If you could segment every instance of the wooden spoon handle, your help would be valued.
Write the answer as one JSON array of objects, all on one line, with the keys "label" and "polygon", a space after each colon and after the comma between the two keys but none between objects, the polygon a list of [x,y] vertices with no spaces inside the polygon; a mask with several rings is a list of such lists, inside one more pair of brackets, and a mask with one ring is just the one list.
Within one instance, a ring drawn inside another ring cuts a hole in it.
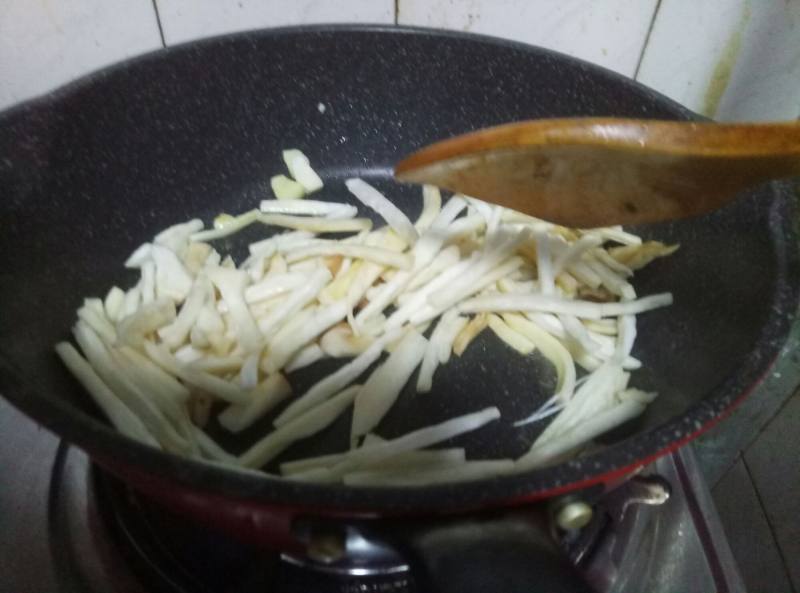
[{"label": "wooden spoon handle", "polygon": [[[406,172],[432,163],[465,155],[508,148],[513,149],[529,146],[563,145],[578,146],[593,146],[685,156],[726,157],[734,158],[753,157],[782,158],[787,156],[800,157],[800,123],[792,122],[729,124],[607,118],[572,118],[560,119],[531,120],[488,128],[432,144],[416,152],[397,164],[396,172],[400,177]],[[794,160],[793,172],[800,173],[800,160]]]}]

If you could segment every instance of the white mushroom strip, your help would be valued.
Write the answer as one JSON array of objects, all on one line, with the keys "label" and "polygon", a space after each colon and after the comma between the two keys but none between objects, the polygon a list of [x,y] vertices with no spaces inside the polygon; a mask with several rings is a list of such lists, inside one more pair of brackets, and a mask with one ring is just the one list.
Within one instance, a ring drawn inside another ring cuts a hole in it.
[{"label": "white mushroom strip", "polygon": [[555,461],[590,440],[604,433],[641,414],[646,406],[636,401],[630,400],[619,404],[588,419],[578,426],[573,427],[556,438],[534,448],[517,460],[516,464],[518,471],[525,471],[546,465]]},{"label": "white mushroom strip", "polygon": [[400,336],[401,332],[397,331],[388,333],[381,338],[376,340],[367,350],[350,362],[312,386],[309,390],[285,409],[275,420],[275,425],[280,426],[285,423],[326,400],[332,395],[358,379],[380,356],[387,344]]},{"label": "white mushroom strip", "polygon": [[278,200],[296,200],[304,197],[306,192],[304,187],[299,183],[284,175],[278,175],[271,177],[270,182],[271,189]]},{"label": "white mushroom strip", "polygon": [[297,285],[288,295],[284,301],[258,322],[258,327],[262,335],[270,339],[283,325],[308,304],[313,301],[324,287],[332,278],[330,271],[323,267],[318,269],[309,276],[305,276],[305,282]]},{"label": "white mushroom strip", "polygon": [[175,349],[185,342],[188,336],[199,317],[207,300],[211,298],[211,284],[205,275],[201,274],[195,280],[186,300],[174,320],[168,325],[160,327],[157,331],[160,338],[171,349]]},{"label": "white mushroom strip", "polygon": [[385,362],[372,373],[359,392],[355,401],[351,431],[351,441],[358,439],[372,430],[380,421],[392,406],[412,374],[423,358],[428,341],[416,331],[412,330],[406,333]]},{"label": "white mushroom strip", "polygon": [[[552,363],[556,370],[557,376],[556,394],[552,398],[554,402],[565,403],[572,397],[576,382],[576,375],[575,366],[571,355],[560,342],[534,323],[518,314],[506,314],[502,317],[510,327],[529,339],[548,360]],[[526,424],[537,419],[537,413],[542,410],[538,410],[530,416],[517,422],[517,426]]]},{"label": "white mushroom strip", "polygon": [[192,278],[174,251],[155,243],[151,248],[151,256],[155,266],[155,291],[158,298],[167,297],[181,303],[186,297],[191,289],[193,282]]},{"label": "white mushroom strip", "polygon": [[287,398],[291,393],[291,387],[282,374],[278,373],[267,378],[250,392],[250,399],[247,403],[229,405],[217,418],[220,424],[230,432],[240,432],[247,428]]},{"label": "white mushroom strip", "polygon": [[123,313],[124,304],[126,293],[117,286],[113,286],[109,291],[104,301],[104,308],[106,316],[111,322],[116,323],[121,317]]},{"label": "white mushroom strip", "polygon": [[255,222],[259,222],[263,224],[317,233],[358,232],[372,228],[372,223],[369,219],[361,218],[341,219],[286,215],[282,214],[264,214],[257,210],[252,210],[239,216],[223,218],[222,222],[213,229],[197,232],[190,236],[191,241],[208,241],[222,238],[233,234]]},{"label": "white mushroom strip", "polygon": [[130,410],[111,390],[102,380],[91,365],[82,357],[72,345],[66,342],[60,342],[55,348],[58,355],[70,371],[80,382],[116,428],[124,435],[142,443],[155,447],[160,448],[159,443],[147,429],[139,417]]},{"label": "white mushroom strip", "polygon": [[310,470],[314,470],[330,466],[343,460],[347,453],[335,453],[300,459],[283,463],[280,466],[281,475],[289,476],[306,472]]},{"label": "white mushroom strip", "polygon": [[414,263],[410,255],[399,253],[389,249],[371,246],[346,244],[333,241],[318,241],[310,245],[293,250],[286,255],[287,262],[291,263],[312,257],[335,255],[341,255],[347,257],[358,258],[384,265],[404,270],[410,269]]},{"label": "white mushroom strip", "polygon": [[337,233],[369,231],[372,227],[372,221],[367,218],[340,219],[285,215],[281,214],[261,214],[259,219],[263,224],[317,233]]},{"label": "white mushroom strip", "polygon": [[199,446],[200,450],[206,459],[222,463],[225,467],[229,468],[238,464],[238,459],[233,455],[227,452],[201,429],[198,427],[194,427],[194,436]]},{"label": "white mushroom strip", "polygon": [[558,316],[550,313],[531,312],[525,312],[524,316],[539,327],[559,340],[566,341],[568,336],[563,324]]},{"label": "white mushroom strip", "polygon": [[402,453],[423,449],[477,429],[500,417],[500,411],[495,407],[489,407],[480,411],[452,418],[438,424],[418,429],[402,436],[366,447],[351,450],[342,460],[331,467],[312,470],[294,475],[293,479],[328,482],[340,480],[343,476],[356,470],[378,463]]},{"label": "white mushroom strip", "polygon": [[136,312],[141,301],[141,291],[139,286],[137,285],[126,292],[122,308],[118,315],[120,319],[126,316],[131,315]]},{"label": "white mushroom strip", "polygon": [[226,375],[239,372],[246,359],[239,355],[216,356],[207,354],[201,358],[193,361],[187,365],[189,369],[220,375]]},{"label": "white mushroom strip", "polygon": [[457,356],[461,356],[468,346],[488,325],[488,314],[482,313],[472,318],[456,335],[453,342],[453,351]]},{"label": "white mushroom strip", "polygon": [[414,225],[418,233],[424,233],[431,225],[441,210],[441,206],[442,202],[441,195],[439,188],[429,185],[424,185],[422,190],[423,204],[421,213]]},{"label": "white mushroom strip", "polygon": [[605,249],[600,248],[596,248],[591,251],[591,256],[595,258],[610,269],[615,272],[627,278],[633,276],[633,270],[610,255]]},{"label": "white mushroom strip", "polygon": [[591,354],[599,352],[600,348],[600,344],[590,336],[589,332],[577,317],[570,315],[562,314],[557,316],[562,325],[567,335],[581,348],[587,353]]},{"label": "white mushroom strip", "polygon": [[333,358],[354,357],[364,352],[374,341],[374,337],[367,335],[355,335],[349,325],[345,324],[340,324],[332,328],[322,335],[319,342],[319,346],[324,354]]},{"label": "white mushroom strip", "polygon": [[262,213],[273,214],[306,215],[333,218],[353,218],[358,214],[358,209],[354,206],[343,203],[316,201],[318,200],[263,200],[260,204],[259,208]]},{"label": "white mushroom strip", "polygon": [[251,256],[259,256],[269,254],[270,257],[277,252],[280,253],[292,248],[301,246],[309,242],[314,240],[314,234],[307,231],[289,231],[249,244],[248,249]]},{"label": "white mushroom strip", "polygon": [[524,335],[508,326],[501,318],[493,314],[488,316],[488,326],[496,335],[508,345],[523,355],[527,355],[534,351],[536,345]]},{"label": "white mushroom strip", "polygon": [[629,269],[633,270],[637,270],[647,265],[655,259],[673,254],[679,247],[679,245],[666,245],[660,242],[654,241],[648,241],[638,245],[628,245],[608,248],[608,252],[611,257],[623,264]]},{"label": "white mushroom strip", "polygon": [[235,384],[198,369],[190,365],[181,365],[170,352],[161,346],[145,340],[143,343],[146,354],[165,371],[179,378],[187,384],[217,397],[230,403],[244,403],[250,400],[248,393]]},{"label": "white mushroom strip", "polygon": [[481,215],[470,215],[465,217],[457,219],[450,224],[446,230],[446,241],[450,243],[456,242],[481,230],[486,226],[486,221]]},{"label": "white mushroom strip", "polygon": [[198,242],[191,242],[185,250],[182,261],[187,270],[192,276],[196,276],[209,261],[214,257],[219,255],[208,243]]},{"label": "white mushroom strip", "polygon": [[108,323],[108,319],[106,317],[105,308],[104,304],[102,300],[98,298],[85,298],[83,304],[82,309],[96,315]]},{"label": "white mushroom strip", "polygon": [[233,383],[220,378],[206,372],[200,371],[190,367],[184,367],[179,369],[177,376],[186,383],[215,396],[220,399],[232,403],[243,403],[249,400],[249,396],[248,392]]},{"label": "white mushroom strip", "polygon": [[636,296],[633,287],[627,282],[623,276],[618,274],[609,268],[604,264],[590,255],[585,264],[596,273],[601,280],[602,285],[612,293],[619,296],[624,300],[633,300]]},{"label": "white mushroom strip", "polygon": [[216,333],[220,334],[225,331],[225,323],[216,308],[209,303],[207,303],[201,308],[196,321],[196,327],[208,334],[212,334]]},{"label": "white mushroom strip", "polygon": [[597,274],[585,261],[577,261],[570,264],[565,269],[580,282],[592,289],[596,289],[600,287],[602,283],[602,279]]},{"label": "white mushroom strip", "polygon": [[259,377],[259,363],[261,356],[261,351],[257,350],[249,354],[244,360],[240,369],[238,381],[241,388],[248,390],[251,390],[258,385]]},{"label": "white mushroom strip", "polygon": [[117,329],[118,339],[120,343],[138,347],[146,337],[176,320],[176,310],[174,302],[167,298],[161,298],[143,305],[134,313],[123,318],[119,323]]},{"label": "white mushroom strip", "polygon": [[386,330],[398,328],[408,322],[412,315],[418,314],[427,302],[428,295],[433,293],[439,289],[443,289],[451,282],[457,278],[473,265],[478,258],[474,253],[470,258],[461,261],[447,270],[414,293],[410,299],[393,312],[386,321]]},{"label": "white mushroom strip", "polygon": [[164,247],[174,252],[181,258],[184,252],[189,246],[189,237],[194,233],[198,232],[203,229],[204,225],[201,219],[193,219],[186,222],[176,224],[165,229],[157,234],[153,239],[153,243]]},{"label": "white mushroom strip", "polygon": [[501,278],[520,268],[524,262],[522,258],[514,256],[509,258],[502,264],[492,269],[486,270],[482,276],[472,281],[471,285],[460,284],[455,288],[447,288],[429,296],[427,300],[429,304],[428,307],[412,315],[410,319],[411,323],[416,324],[422,323],[438,316],[441,312],[454,305],[460,300],[468,297],[495,283]]},{"label": "white mushroom strip", "polygon": [[[427,470],[437,468],[445,468],[464,463],[466,459],[466,454],[464,448],[456,448],[416,450],[398,454],[380,461],[378,471],[396,472],[414,470]],[[343,460],[347,454],[346,452],[298,460],[281,464],[280,469],[282,474],[288,476],[313,469],[328,467]],[[362,448],[386,441],[382,439],[371,439],[372,433],[365,438]],[[370,471],[375,467],[371,465],[364,467],[364,471]]]},{"label": "white mushroom strip", "polygon": [[[149,398],[169,425],[185,442],[178,445],[177,451],[188,453],[195,449],[195,445],[188,413],[183,401],[178,401],[164,384],[152,374],[144,371],[129,357],[122,354],[119,349],[109,348],[108,353],[116,371],[137,394],[141,398]],[[172,430],[168,430],[165,434],[170,435]]]},{"label": "white mushroom strip", "polygon": [[325,357],[325,353],[320,346],[320,345],[315,342],[310,344],[299,351],[284,368],[286,372],[291,373],[311,365],[312,364]]},{"label": "white mushroom strip", "polygon": [[140,281],[141,301],[145,305],[153,302],[156,298],[155,287],[155,265],[152,259],[149,259],[142,264],[141,271],[142,276]]},{"label": "white mushroom strip", "polygon": [[345,182],[347,189],[361,202],[378,213],[396,233],[400,237],[409,245],[413,245],[419,237],[417,230],[405,214],[376,189],[361,179],[351,178]]},{"label": "white mushroom strip", "polygon": [[273,373],[282,369],[300,349],[331,327],[345,318],[347,313],[346,303],[341,302],[318,308],[306,324],[298,328],[292,328],[293,331],[286,331],[287,326],[276,334],[271,340],[264,359],[265,370],[269,373]]},{"label": "white mushroom strip", "polygon": [[323,187],[323,183],[319,176],[311,167],[309,159],[299,149],[287,149],[282,152],[283,159],[290,174],[304,189],[306,193],[311,193],[317,191]]},{"label": "white mushroom strip", "polygon": [[143,264],[151,259],[151,243],[144,243],[136,248],[123,264],[127,268],[141,268]]},{"label": "white mushroom strip", "polygon": [[247,352],[251,352],[259,348],[263,341],[263,337],[247,306],[244,295],[244,291],[249,282],[249,277],[245,272],[219,267],[213,267],[206,270],[208,277],[220,292],[236,324],[236,331],[239,343]]},{"label": "white mushroom strip", "polygon": [[602,239],[598,236],[593,234],[589,234],[581,237],[567,248],[562,250],[553,263],[553,271],[556,276],[563,270],[566,269],[574,263],[580,260],[582,256],[590,250],[602,244]]},{"label": "white mushroom strip", "polygon": [[83,352],[101,379],[109,388],[142,422],[149,433],[153,435],[162,447],[173,452],[188,452],[190,447],[184,438],[180,436],[166,419],[153,401],[144,394],[124,376],[110,355],[106,347],[95,333],[86,325],[80,322],[74,327],[74,335]]},{"label": "white mushroom strip", "polygon": [[168,373],[136,349],[125,346],[118,349],[119,353],[129,361],[132,366],[138,370],[143,376],[147,377],[148,384],[152,386],[152,390],[161,392],[165,396],[179,403],[183,403],[189,398],[190,392],[183,384],[176,380],[174,376]]},{"label": "white mushroom strip", "polygon": [[416,387],[417,391],[425,393],[431,391],[435,370],[439,364],[444,364],[449,360],[453,341],[457,335],[467,323],[467,319],[459,316],[452,310],[446,313],[441,317],[428,342],[421,365]]},{"label": "white mushroom strip", "polygon": [[214,221],[214,229],[198,231],[190,235],[190,240],[195,242],[200,241],[209,241],[219,239],[233,234],[259,220],[260,212],[255,209],[234,217],[224,214],[217,217]]},{"label": "white mushroom strip", "polygon": [[452,245],[439,252],[429,264],[421,269],[411,280],[407,286],[407,290],[414,291],[426,284],[445,270],[454,265],[459,261],[460,257],[458,246]]},{"label": "white mushroom strip", "polygon": [[98,313],[96,308],[85,305],[77,310],[77,316],[97,333],[106,342],[112,344],[117,340],[117,332],[114,326],[106,317],[104,313]]},{"label": "white mushroom strip", "polygon": [[278,428],[255,444],[238,458],[243,467],[258,468],[263,466],[279,454],[294,442],[312,435],[320,431],[332,423],[345,409],[351,405],[361,385],[352,385],[332,397],[324,403],[300,415]]},{"label": "white mushroom strip", "polygon": [[459,306],[459,310],[466,313],[483,312],[523,311],[561,313],[589,319],[596,319],[621,315],[634,315],[672,304],[672,295],[667,292],[630,301],[620,302],[599,303],[579,300],[569,300],[557,297],[541,295],[519,295],[515,294],[479,296],[465,302]]},{"label": "white mushroom strip", "polygon": [[361,327],[370,319],[380,314],[402,291],[406,290],[415,273],[425,267],[436,255],[442,247],[444,239],[443,228],[464,208],[464,202],[460,200],[451,200],[439,213],[434,219],[430,228],[413,247],[413,270],[400,270],[386,283],[382,286],[378,292],[355,317],[354,327]]},{"label": "white mushroom strip", "polygon": [[615,226],[611,227],[607,227],[594,229],[591,232],[600,236],[602,239],[619,243],[623,245],[641,245],[642,241],[641,238],[631,233],[625,232],[621,226]]}]

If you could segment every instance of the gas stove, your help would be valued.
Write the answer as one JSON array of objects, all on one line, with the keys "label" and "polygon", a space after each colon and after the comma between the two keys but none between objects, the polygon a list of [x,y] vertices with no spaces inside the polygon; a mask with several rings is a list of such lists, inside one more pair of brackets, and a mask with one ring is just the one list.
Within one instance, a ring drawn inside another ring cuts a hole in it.
[{"label": "gas stove", "polygon": [[[404,560],[356,531],[348,533],[344,555],[326,556],[325,541],[303,558],[281,556],[245,545],[174,515],[129,490],[123,484],[96,468],[81,451],[60,441],[0,400],[0,529],[0,590],[13,592],[92,593],[111,591],[118,593],[328,593],[414,593],[419,590]],[[669,456],[663,457],[597,501],[591,509],[566,503],[558,517],[558,535],[565,553],[598,592],[703,593],[744,593],[744,589],[706,486],[688,446]],[[570,528],[571,524],[583,524],[580,529]]]}]

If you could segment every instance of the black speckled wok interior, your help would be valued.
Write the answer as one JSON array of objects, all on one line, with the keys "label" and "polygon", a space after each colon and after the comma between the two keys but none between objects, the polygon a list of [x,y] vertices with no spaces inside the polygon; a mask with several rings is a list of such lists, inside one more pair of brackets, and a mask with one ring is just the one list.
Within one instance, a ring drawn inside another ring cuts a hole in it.
[{"label": "black speckled wok interior", "polygon": [[[303,148],[327,182],[323,197],[348,200],[341,179],[358,174],[374,182],[412,216],[421,208],[418,188],[396,186],[389,177],[396,159],[428,142],[481,127],[526,118],[578,116],[618,116],[681,119],[694,117],[672,102],[615,74],[551,52],[488,38],[432,31],[367,27],[324,27],[256,32],[215,39],[159,52],[94,75],[53,94],[0,115],[0,246],[5,260],[0,276],[0,388],[4,396],[52,429],[94,453],[201,491],[279,503],[343,509],[395,510],[475,507],[578,485],[642,461],[687,438],[717,418],[761,378],[781,346],[796,305],[798,261],[793,223],[794,197],[784,184],[765,185],[720,212],[700,219],[639,229],[643,235],[683,245],[678,253],[638,274],[635,284],[640,295],[669,290],[675,295],[675,306],[641,316],[635,354],[645,364],[632,383],[662,394],[641,419],[605,438],[609,447],[582,459],[522,475],[464,485],[397,491],[292,484],[213,468],[134,445],[112,431],[52,354],[52,344],[66,337],[83,296],[102,296],[113,282],[127,287],[134,279],[121,265],[130,251],[166,225],[200,215],[207,221],[220,211],[237,212],[252,208],[267,190],[269,177],[281,170],[280,149]],[[524,361],[486,331],[465,356],[436,373],[433,393],[415,397],[409,389],[378,430],[386,437],[496,403],[504,419],[458,441],[475,456],[519,455],[541,427],[512,428],[511,423],[538,406],[553,388],[553,375],[536,355]],[[293,457],[344,447],[349,414],[312,442],[298,444],[286,454]],[[332,367],[322,363],[291,379],[299,392]],[[245,239],[263,235],[263,229],[252,229]],[[225,441],[234,450],[244,444]]]}]

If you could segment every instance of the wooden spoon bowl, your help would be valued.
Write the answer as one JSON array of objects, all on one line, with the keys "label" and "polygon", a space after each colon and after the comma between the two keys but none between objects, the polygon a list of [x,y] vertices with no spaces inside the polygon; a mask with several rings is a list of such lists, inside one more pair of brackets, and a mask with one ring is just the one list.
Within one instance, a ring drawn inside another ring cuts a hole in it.
[{"label": "wooden spoon bowl", "polygon": [[697,216],[721,207],[745,188],[771,179],[800,175],[800,123],[726,124],[599,118],[576,118],[526,121],[484,129],[427,146],[396,164],[395,175],[400,181],[427,183],[505,206],[524,213],[567,226],[587,228],[617,224],[640,224]]}]

